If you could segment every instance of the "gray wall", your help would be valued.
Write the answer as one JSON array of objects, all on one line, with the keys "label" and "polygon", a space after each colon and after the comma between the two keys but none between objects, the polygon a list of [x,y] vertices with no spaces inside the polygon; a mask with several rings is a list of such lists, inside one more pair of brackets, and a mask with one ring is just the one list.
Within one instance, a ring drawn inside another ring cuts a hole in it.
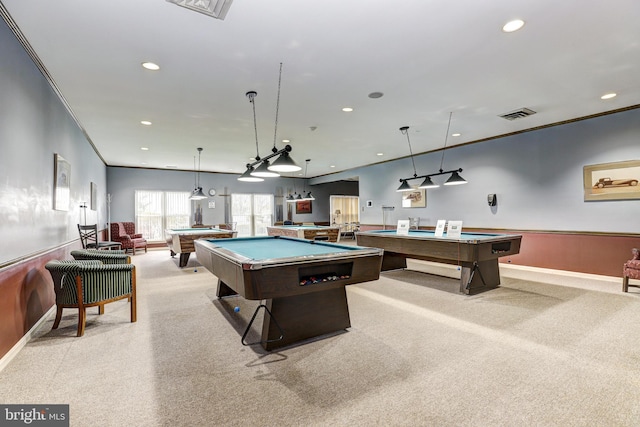
[{"label": "gray wall", "polygon": [[[640,200],[608,201],[584,201],[583,180],[583,166],[596,164],[640,159],[640,109],[627,111],[446,150],[443,170],[463,168],[462,176],[470,183],[461,186],[443,187],[427,190],[427,208],[401,208],[401,194],[395,191],[400,184],[398,179],[413,176],[413,170],[410,158],[403,159],[312,179],[315,184],[338,178],[359,176],[361,207],[369,199],[374,205],[361,211],[361,222],[365,224],[382,224],[382,206],[395,206],[386,224],[395,224],[400,218],[419,217],[422,225],[435,226],[437,219],[462,220],[464,226],[476,228],[640,233]],[[418,175],[437,172],[440,166],[441,152],[420,155],[415,158]],[[496,207],[489,207],[486,200],[488,193],[497,193],[498,203]],[[433,177],[442,184],[448,176]],[[411,182],[418,185],[421,180]]]},{"label": "gray wall", "polygon": [[[3,21],[0,20],[0,174],[0,241],[5,242],[0,248],[0,264],[73,240],[78,238],[77,224],[84,221],[83,210],[79,207],[82,201],[89,203],[90,182],[96,183],[98,190],[98,210],[86,209],[87,223],[95,223],[105,217],[106,207],[106,168],[46,80]],[[54,153],[58,153],[71,163],[70,184],[70,211],[53,211]]]},{"label": "gray wall", "polygon": [[[194,188],[195,174],[191,171],[182,171],[115,167],[107,167],[108,192],[112,195],[111,214],[111,222],[134,221],[134,195],[136,190],[190,191]],[[239,175],[200,172],[200,184],[206,194],[211,187],[216,189],[216,196],[197,202],[192,202],[192,212],[196,203],[201,203],[204,224],[219,224],[225,222],[225,198],[222,194],[241,193],[286,195],[295,191],[301,192],[304,187],[304,179],[283,177],[270,179],[257,183],[242,182],[237,180]],[[312,186],[306,185],[306,191],[311,190],[316,200],[312,202],[312,214],[295,214],[295,207],[293,207],[292,219],[297,222],[330,222],[329,195],[358,195],[358,182],[332,183]],[[215,208],[208,208],[208,201],[215,201]],[[283,213],[285,220],[287,216],[285,204]],[[283,198],[276,199],[276,204]]]}]

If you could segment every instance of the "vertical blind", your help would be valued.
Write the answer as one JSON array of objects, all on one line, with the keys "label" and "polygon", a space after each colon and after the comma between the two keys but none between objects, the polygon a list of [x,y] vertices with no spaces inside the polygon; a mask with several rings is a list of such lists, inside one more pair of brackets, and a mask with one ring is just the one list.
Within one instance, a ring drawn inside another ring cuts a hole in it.
[{"label": "vertical blind", "polygon": [[190,192],[173,192],[153,191],[135,190],[135,215],[136,231],[142,234],[149,241],[165,241],[164,230],[170,228],[188,228],[191,214]]},{"label": "vertical blind", "polygon": [[267,227],[273,225],[274,207],[274,198],[272,194],[245,194],[235,193],[231,195],[231,208],[232,220],[236,225],[236,229],[239,237],[256,236],[267,235]]},{"label": "vertical blind", "polygon": [[337,224],[350,224],[359,223],[359,198],[354,196],[330,196],[330,204],[332,223]]}]

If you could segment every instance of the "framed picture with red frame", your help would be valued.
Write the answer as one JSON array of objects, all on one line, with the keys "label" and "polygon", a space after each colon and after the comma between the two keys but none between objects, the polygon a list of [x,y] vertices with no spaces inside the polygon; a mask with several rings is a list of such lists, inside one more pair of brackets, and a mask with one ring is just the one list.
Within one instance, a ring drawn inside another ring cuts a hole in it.
[{"label": "framed picture with red frame", "polygon": [[305,201],[300,201],[296,202],[296,214],[308,214],[312,213],[312,201],[310,200],[303,200]]}]

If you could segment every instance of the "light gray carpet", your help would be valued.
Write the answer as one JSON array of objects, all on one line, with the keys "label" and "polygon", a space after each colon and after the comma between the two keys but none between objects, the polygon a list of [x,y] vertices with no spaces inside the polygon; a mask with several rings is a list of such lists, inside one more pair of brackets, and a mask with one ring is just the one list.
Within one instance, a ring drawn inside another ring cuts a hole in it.
[{"label": "light gray carpet", "polygon": [[[622,295],[619,283],[532,273],[504,268],[501,288],[473,296],[457,294],[457,280],[418,272],[435,270],[427,263],[410,263],[411,270],[385,272],[379,281],[347,287],[352,326],[347,332],[271,353],[241,345],[240,337],[257,302],[234,299],[216,300],[216,278],[198,264],[194,254],[184,270],[162,249],[133,257],[138,273],[138,323],[128,323],[128,304],[123,301],[107,305],[104,316],[91,309],[84,338],[75,337],[77,313],[66,309],[59,330],[51,331],[52,317],[37,335],[0,374],[0,401],[4,403],[69,403],[72,426],[594,426],[640,426],[640,290]],[[437,272],[456,276],[449,267]]]}]

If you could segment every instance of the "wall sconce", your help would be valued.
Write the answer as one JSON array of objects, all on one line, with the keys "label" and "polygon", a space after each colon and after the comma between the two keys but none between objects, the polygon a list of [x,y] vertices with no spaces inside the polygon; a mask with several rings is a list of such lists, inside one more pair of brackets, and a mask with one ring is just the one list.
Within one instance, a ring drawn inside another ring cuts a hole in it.
[{"label": "wall sconce", "polygon": [[404,126],[399,129],[401,133],[406,135],[409,146],[414,172],[413,176],[408,178],[400,179],[401,185],[396,191],[401,192],[414,190],[409,184],[408,181],[420,178],[424,178],[424,181],[417,187],[421,189],[436,188],[440,186],[432,181],[431,177],[447,174],[452,174],[443,185],[458,185],[467,183],[467,181],[458,174],[462,172],[462,168],[446,171],[442,169],[447,141],[450,128],[452,113],[450,113],[444,144],[439,172],[435,173],[418,176],[416,170],[408,132],[409,128],[408,126]]}]

